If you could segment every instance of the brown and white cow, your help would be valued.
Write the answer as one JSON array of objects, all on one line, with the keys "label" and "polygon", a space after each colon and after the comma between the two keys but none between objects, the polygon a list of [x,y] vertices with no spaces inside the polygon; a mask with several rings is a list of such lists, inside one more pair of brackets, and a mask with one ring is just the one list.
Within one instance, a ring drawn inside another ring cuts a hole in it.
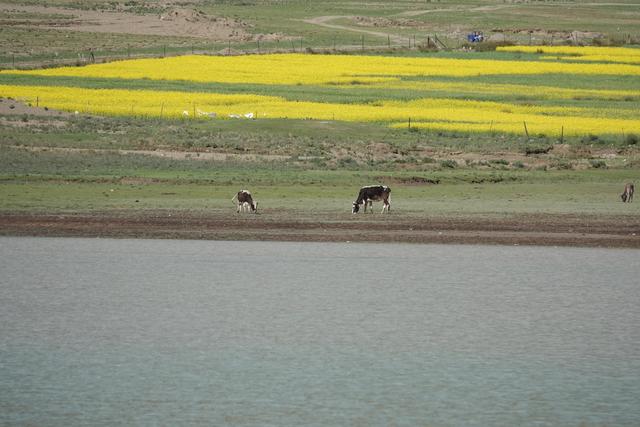
[{"label": "brown and white cow", "polygon": [[248,212],[250,211],[256,213],[257,211],[257,202],[253,200],[252,196],[250,192],[246,190],[241,190],[230,200],[237,205],[237,213],[244,212],[244,211]]},{"label": "brown and white cow", "polygon": [[627,183],[624,188],[623,192],[620,196],[623,202],[632,202],[634,191],[634,184],[632,183]]},{"label": "brown and white cow", "polygon": [[361,188],[358,195],[357,200],[353,202],[352,212],[353,214],[358,213],[360,209],[360,205],[364,204],[363,212],[367,211],[367,203],[373,213],[372,204],[373,201],[383,201],[383,206],[382,213],[386,211],[389,212],[390,208],[390,194],[391,190],[389,187],[381,185],[377,185],[375,186],[366,186]]}]

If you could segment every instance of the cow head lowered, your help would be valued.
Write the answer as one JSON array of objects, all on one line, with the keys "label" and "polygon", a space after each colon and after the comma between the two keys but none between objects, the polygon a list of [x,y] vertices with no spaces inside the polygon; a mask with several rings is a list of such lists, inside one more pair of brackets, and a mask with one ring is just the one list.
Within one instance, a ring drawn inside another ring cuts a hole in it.
[{"label": "cow head lowered", "polygon": [[353,203],[352,210],[352,214],[358,213],[360,209],[360,205],[364,205],[364,213],[367,209],[367,205],[372,208],[373,201],[383,201],[383,207],[382,212],[389,212],[390,208],[390,194],[391,190],[389,187],[381,185],[377,185],[371,186],[362,187],[359,192],[358,197]]},{"label": "cow head lowered", "polygon": [[257,207],[258,203],[253,199],[251,193],[246,190],[241,190],[232,198],[232,202],[236,203],[237,207],[237,213],[244,212],[244,211],[256,213],[257,211]]}]

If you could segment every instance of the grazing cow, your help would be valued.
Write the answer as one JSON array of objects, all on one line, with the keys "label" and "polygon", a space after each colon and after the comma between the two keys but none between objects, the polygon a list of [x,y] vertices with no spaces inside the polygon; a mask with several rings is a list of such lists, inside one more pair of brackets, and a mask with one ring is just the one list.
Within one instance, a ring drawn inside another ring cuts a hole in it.
[{"label": "grazing cow", "polygon": [[621,193],[621,198],[623,202],[632,202],[634,191],[634,184],[630,183],[627,183],[624,188],[624,190],[622,194]]},{"label": "grazing cow", "polygon": [[257,209],[257,202],[254,201],[250,192],[246,190],[241,190],[230,200],[237,205],[237,213],[243,212],[245,211],[249,212],[250,211],[256,213]]},{"label": "grazing cow", "polygon": [[383,206],[382,213],[386,211],[389,212],[390,208],[390,194],[391,190],[388,186],[378,185],[376,186],[365,186],[360,189],[357,200],[353,202],[352,214],[358,213],[360,209],[360,205],[364,204],[364,213],[366,211],[368,203],[372,212],[372,201],[383,201]]}]

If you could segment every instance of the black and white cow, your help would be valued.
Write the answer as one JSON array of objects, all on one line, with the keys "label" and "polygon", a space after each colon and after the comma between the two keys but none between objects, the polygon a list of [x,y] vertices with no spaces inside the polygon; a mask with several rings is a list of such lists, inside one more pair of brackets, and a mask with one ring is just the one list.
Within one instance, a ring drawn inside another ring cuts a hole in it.
[{"label": "black and white cow", "polygon": [[390,208],[390,194],[391,190],[389,187],[381,185],[377,185],[375,186],[366,186],[361,188],[358,195],[357,200],[353,202],[352,212],[353,214],[358,213],[360,209],[360,205],[364,204],[364,212],[366,212],[367,204],[370,206],[372,212],[372,201],[383,201],[383,206],[382,213],[386,211],[389,212]]},{"label": "black and white cow", "polygon": [[624,190],[622,194],[621,193],[621,198],[623,202],[632,202],[634,191],[634,184],[632,183],[627,183],[624,188]]},{"label": "black and white cow", "polygon": [[245,211],[249,212],[250,211],[256,213],[257,211],[257,202],[254,201],[250,192],[246,190],[241,190],[231,199],[233,203],[237,204],[237,213],[243,212]]}]

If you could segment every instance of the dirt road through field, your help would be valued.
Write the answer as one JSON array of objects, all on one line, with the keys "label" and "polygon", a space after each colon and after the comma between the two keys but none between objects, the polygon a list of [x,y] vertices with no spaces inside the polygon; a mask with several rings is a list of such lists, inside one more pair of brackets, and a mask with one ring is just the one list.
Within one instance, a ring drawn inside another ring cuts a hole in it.
[{"label": "dirt road through field", "polygon": [[[336,15],[332,16],[320,16],[304,20],[304,22],[326,28],[343,31],[356,32],[382,38],[388,38],[389,42],[393,44],[402,44],[407,42],[407,37],[392,33],[372,30],[337,24],[332,22],[339,19],[353,19],[357,17],[353,15]],[[418,10],[412,10],[399,13],[391,16],[404,17],[413,17],[428,14],[446,12],[453,12],[461,10],[461,8],[434,8],[436,9]],[[490,11],[502,9],[512,5],[497,5],[495,6],[481,6],[468,9],[470,11]]]},{"label": "dirt road through field", "polygon": [[356,16],[321,16],[305,20],[304,22],[315,25],[322,26],[322,27],[344,31],[356,32],[382,38],[389,38],[389,41],[394,44],[403,44],[408,38],[384,32],[376,31],[351,27],[337,24],[330,22],[339,19],[351,19]]}]

